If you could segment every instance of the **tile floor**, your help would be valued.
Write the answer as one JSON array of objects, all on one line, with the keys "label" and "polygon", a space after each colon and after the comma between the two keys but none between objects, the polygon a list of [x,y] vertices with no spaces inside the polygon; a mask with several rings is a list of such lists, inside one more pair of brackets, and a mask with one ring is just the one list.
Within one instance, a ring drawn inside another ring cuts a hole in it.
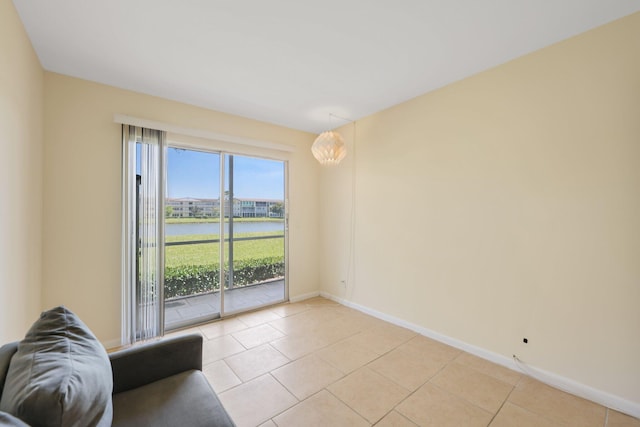
[{"label": "tile floor", "polygon": [[284,304],[175,333],[199,331],[205,338],[203,371],[238,426],[425,426],[558,427],[562,426],[599,427],[640,427],[640,420],[555,389],[516,372],[325,299],[319,297],[292,304]]}]

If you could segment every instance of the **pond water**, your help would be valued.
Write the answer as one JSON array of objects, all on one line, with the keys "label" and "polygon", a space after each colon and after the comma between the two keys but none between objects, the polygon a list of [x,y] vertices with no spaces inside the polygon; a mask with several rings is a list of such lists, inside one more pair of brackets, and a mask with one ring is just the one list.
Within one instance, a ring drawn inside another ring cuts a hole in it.
[{"label": "pond water", "polygon": [[[208,234],[219,234],[219,223],[180,223],[176,224],[165,224],[165,236],[191,235]],[[284,232],[284,221],[262,221],[258,222],[234,222],[234,233],[263,232],[272,232],[279,231]],[[228,233],[228,224],[225,224],[225,233]]]}]

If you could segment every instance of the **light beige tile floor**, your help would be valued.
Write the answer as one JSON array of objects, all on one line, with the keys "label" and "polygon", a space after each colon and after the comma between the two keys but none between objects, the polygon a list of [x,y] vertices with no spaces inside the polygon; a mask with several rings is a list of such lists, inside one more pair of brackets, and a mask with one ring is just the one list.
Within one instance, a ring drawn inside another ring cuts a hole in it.
[{"label": "light beige tile floor", "polygon": [[174,333],[200,332],[204,338],[203,371],[238,426],[414,426],[567,427],[571,426],[640,427],[640,420],[555,389],[519,373],[320,297],[293,304],[284,304]]}]

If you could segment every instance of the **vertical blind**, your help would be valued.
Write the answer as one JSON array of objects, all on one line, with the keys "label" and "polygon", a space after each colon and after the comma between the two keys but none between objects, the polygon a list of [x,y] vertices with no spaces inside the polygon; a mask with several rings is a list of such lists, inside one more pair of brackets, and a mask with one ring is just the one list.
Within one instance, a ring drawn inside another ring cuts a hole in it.
[{"label": "vertical blind", "polygon": [[162,305],[163,297],[163,286],[164,226],[163,222],[164,202],[164,187],[163,168],[165,145],[165,132],[128,125],[123,125],[123,161],[124,193],[123,213],[125,226],[124,235],[124,293],[128,300],[128,312],[123,316],[124,330],[123,335],[128,343],[148,339],[162,334],[164,322]]}]

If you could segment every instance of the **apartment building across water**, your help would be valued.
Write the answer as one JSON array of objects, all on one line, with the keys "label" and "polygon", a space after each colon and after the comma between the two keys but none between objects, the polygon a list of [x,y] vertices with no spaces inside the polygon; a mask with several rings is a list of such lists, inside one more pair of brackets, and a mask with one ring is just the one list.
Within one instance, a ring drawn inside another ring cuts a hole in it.
[{"label": "apartment building across water", "polygon": [[[182,198],[168,198],[165,200],[166,214],[167,217],[175,218],[196,217],[218,217],[220,213],[220,199]],[[233,216],[244,218],[284,218],[284,204],[283,200],[263,199],[233,198]],[[225,203],[225,217],[229,217],[229,202]]]}]

